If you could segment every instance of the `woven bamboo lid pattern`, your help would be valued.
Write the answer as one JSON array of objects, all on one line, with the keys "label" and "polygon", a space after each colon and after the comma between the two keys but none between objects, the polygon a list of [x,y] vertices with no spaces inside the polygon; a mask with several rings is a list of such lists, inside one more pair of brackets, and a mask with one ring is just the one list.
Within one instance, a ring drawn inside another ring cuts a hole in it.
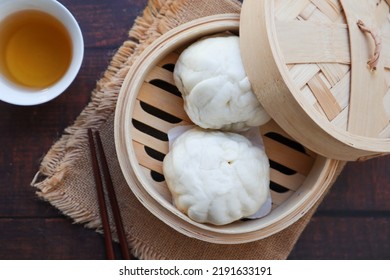
[{"label": "woven bamboo lid pattern", "polygon": [[245,0],[242,9],[240,24],[241,47],[244,64],[255,93],[272,118],[295,139],[316,152],[326,157],[342,160],[362,160],[390,152],[390,32],[389,1],[373,0],[320,0],[296,0],[292,1],[270,0]]}]

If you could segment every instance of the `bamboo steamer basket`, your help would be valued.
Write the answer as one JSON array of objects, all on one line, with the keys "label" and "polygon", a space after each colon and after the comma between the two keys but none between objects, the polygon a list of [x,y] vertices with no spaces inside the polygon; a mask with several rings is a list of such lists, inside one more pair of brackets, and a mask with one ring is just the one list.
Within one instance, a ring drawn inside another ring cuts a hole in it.
[{"label": "bamboo steamer basket", "polygon": [[245,0],[242,7],[240,27],[241,47],[243,62],[254,91],[261,103],[276,122],[290,135],[302,144],[325,157],[348,161],[362,160],[390,153],[390,34],[389,1],[373,0],[296,0],[292,1],[272,0]]},{"label": "bamboo steamer basket", "polygon": [[264,140],[266,153],[270,159],[271,194],[273,202],[271,213],[264,218],[253,220],[242,220],[223,226],[197,223],[179,211],[173,206],[170,193],[164,180],[162,168],[162,161],[168,150],[167,132],[174,126],[192,124],[183,108],[183,101],[174,84],[172,71],[180,52],[191,43],[202,37],[226,31],[238,34],[240,19],[238,15],[225,14],[206,17],[180,26],[166,33],[144,50],[132,66],[123,83],[118,99],[115,115],[115,143],[120,165],[126,181],[137,198],[152,214],[177,231],[187,236],[208,242],[224,244],[232,244],[249,242],[261,239],[281,231],[302,217],[318,200],[334,180],[341,161],[319,155],[293,139],[273,120],[259,128]]}]

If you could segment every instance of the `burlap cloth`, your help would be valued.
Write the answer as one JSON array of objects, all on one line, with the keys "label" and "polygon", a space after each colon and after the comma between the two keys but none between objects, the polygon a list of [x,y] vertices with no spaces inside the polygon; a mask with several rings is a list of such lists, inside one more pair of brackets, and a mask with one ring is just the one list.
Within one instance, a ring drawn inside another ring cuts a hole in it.
[{"label": "burlap cloth", "polygon": [[86,133],[87,128],[97,129],[101,132],[122,214],[129,244],[134,255],[141,259],[286,259],[304,228],[315,211],[320,201],[300,220],[281,232],[260,241],[235,245],[221,245],[208,243],[187,237],[175,231],[147,211],[134,196],[122,175],[115,151],[114,140],[114,114],[117,97],[123,80],[135,59],[148,44],[170,29],[185,22],[204,16],[221,13],[239,13],[241,3],[235,0],[150,0],[142,15],[138,18],[129,32],[129,36],[114,56],[103,77],[98,81],[95,89],[92,93],[91,101],[72,125],[65,130],[63,136],[56,142],[43,159],[39,171],[31,184],[37,189],[38,196],[46,200],[65,214],[72,218],[76,223],[83,223],[87,227],[101,231],[101,224],[96,196]]}]

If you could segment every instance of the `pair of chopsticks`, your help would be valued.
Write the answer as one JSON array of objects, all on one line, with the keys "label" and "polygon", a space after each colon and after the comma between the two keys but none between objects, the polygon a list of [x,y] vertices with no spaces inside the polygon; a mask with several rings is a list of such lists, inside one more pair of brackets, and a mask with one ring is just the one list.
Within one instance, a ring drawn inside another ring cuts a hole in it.
[{"label": "pair of chopsticks", "polygon": [[[122,221],[119,208],[117,201],[115,192],[109,170],[101,139],[98,131],[92,132],[92,130],[88,128],[88,137],[95,182],[98,200],[101,219],[102,221],[107,259],[116,259],[112,242],[112,238],[109,221],[103,185],[103,177],[114,219],[120,247],[120,251],[123,259],[133,259],[133,255],[130,255]],[[100,171],[98,155],[99,155],[102,172]],[[96,139],[96,145],[94,144]]]}]

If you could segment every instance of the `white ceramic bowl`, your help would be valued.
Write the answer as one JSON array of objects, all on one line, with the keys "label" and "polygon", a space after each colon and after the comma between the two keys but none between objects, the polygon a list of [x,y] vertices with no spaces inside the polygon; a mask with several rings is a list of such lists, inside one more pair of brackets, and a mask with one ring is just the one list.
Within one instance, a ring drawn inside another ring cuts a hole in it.
[{"label": "white ceramic bowl", "polygon": [[54,0],[36,0],[32,1],[26,0],[6,0],[4,1],[0,1],[0,25],[2,20],[11,14],[24,10],[37,10],[48,13],[58,19],[65,27],[68,31],[72,42],[72,58],[71,63],[66,72],[61,79],[54,84],[44,89],[32,89],[16,85],[6,79],[4,76],[0,75],[0,100],[17,105],[34,105],[47,102],[58,96],[65,91],[75,78],[82,64],[84,52],[84,45],[82,33],[76,20],[72,14],[60,3]]}]

